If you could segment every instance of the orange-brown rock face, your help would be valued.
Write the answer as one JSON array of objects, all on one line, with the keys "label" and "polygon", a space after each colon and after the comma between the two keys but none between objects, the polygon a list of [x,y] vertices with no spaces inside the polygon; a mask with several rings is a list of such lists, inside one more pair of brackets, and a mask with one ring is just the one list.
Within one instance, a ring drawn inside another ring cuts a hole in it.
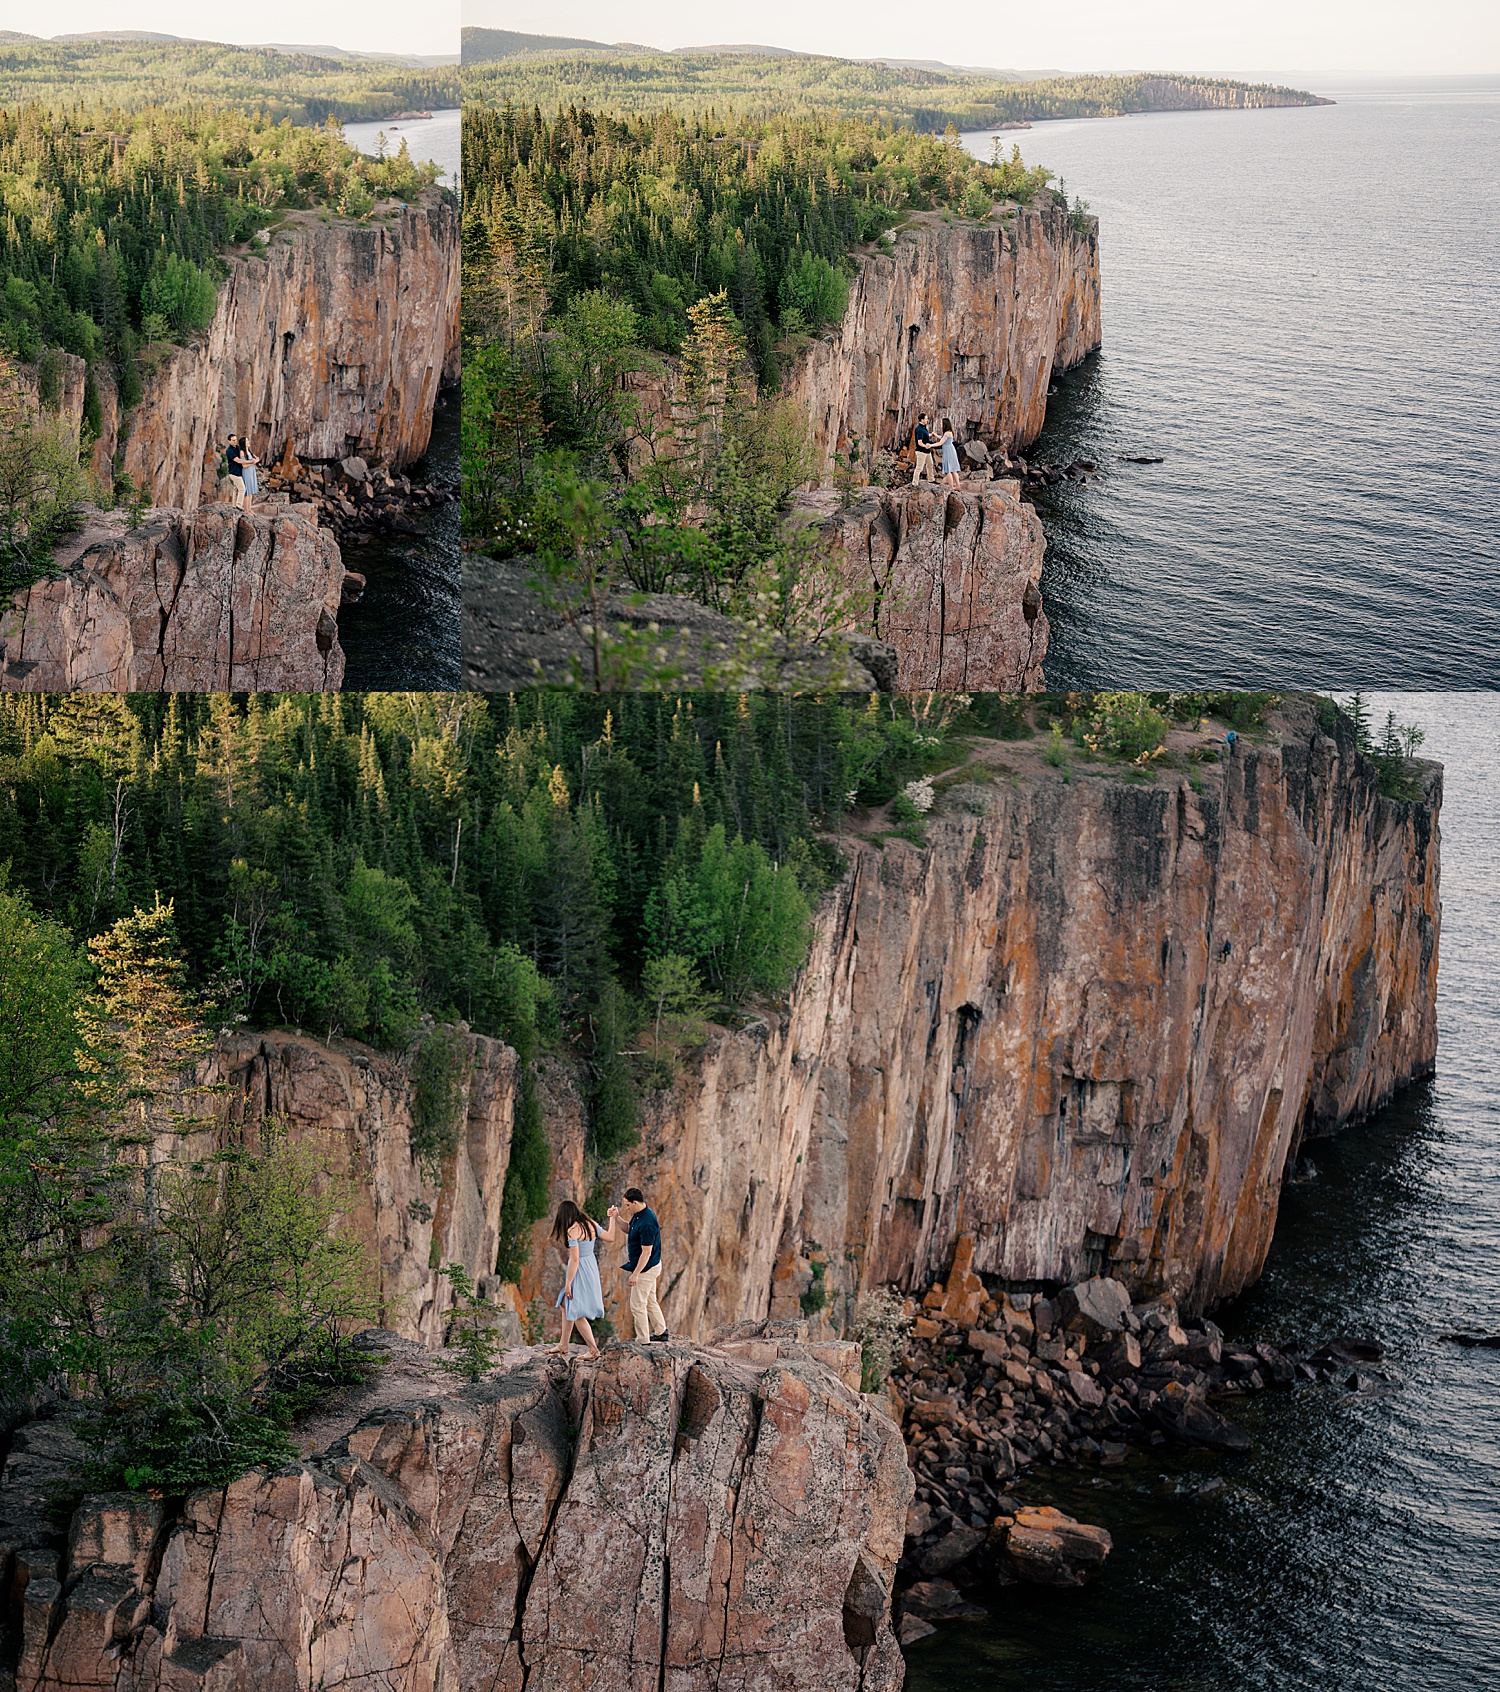
[{"label": "orange-brown rock face", "polygon": [[1027,445],[1041,433],[1052,374],[1076,363],[1100,345],[1099,252],[1095,219],[1079,230],[1064,207],[1052,204],[994,214],[987,222],[945,222],[935,214],[919,217],[897,233],[894,244],[863,259],[840,328],[813,341],[783,385],[806,406],[818,448],[825,456],[852,437],[869,450],[905,445],[920,410],[951,420],[961,439],[976,435],[1009,448]]},{"label": "orange-brown rock face", "polygon": [[627,1175],[644,1186],[664,1225],[664,1305],[674,1332],[795,1310],[811,1253],[822,1256],[834,1325],[860,1289],[891,1280],[915,1288],[948,1269],[960,1231],[974,1235],[974,1270],[1010,1278],[1073,1280],[1097,1271],[1199,1308],[1254,1281],[1270,1243],[1286,1159],[1301,1137],[1361,1116],[1435,1061],[1440,773],[1422,803],[1387,801],[1343,728],[1330,738],[1300,701],[1284,709],[1264,744],[1240,743],[1224,764],[1200,766],[1199,786],[1164,770],[1153,787],[1046,770],[979,788],[928,822],[925,845],[844,843],[849,872],[818,914],[811,957],[782,1016],[712,1040],[696,1073],[653,1101]]},{"label": "orange-brown rock face", "polygon": [[1049,630],[1039,589],[1045,543],[1040,520],[1013,481],[974,482],[960,492],[924,484],[871,493],[849,511],[834,514],[827,521],[828,545],[849,582],[872,593],[874,608],[870,632],[896,649],[898,690],[1029,691],[1041,688]]},{"label": "orange-brown rock face", "polygon": [[285,508],[274,517],[245,515],[227,504],[191,511],[157,510],[137,530],[115,534],[87,550],[61,574],[15,593],[0,615],[0,688],[56,691],[319,690],[339,687],[345,666],[336,623],[345,572],[337,544],[302,508]]},{"label": "orange-brown rock face", "polygon": [[516,1054],[500,1041],[469,1033],[461,1087],[460,1130],[455,1147],[436,1167],[425,1165],[413,1148],[411,1080],[397,1060],[354,1042],[328,1043],[280,1030],[221,1036],[203,1078],[224,1088],[224,1102],[216,1106],[223,1136],[257,1138],[268,1117],[294,1136],[331,1132],[345,1143],[366,1185],[367,1202],[351,1220],[378,1260],[384,1324],[404,1337],[441,1345],[452,1289],[438,1270],[449,1262],[462,1262],[479,1282],[492,1275],[498,1250],[500,1211],[515,1108]]},{"label": "orange-brown rock face", "polygon": [[[48,1424],[21,1430],[0,1485],[0,1561],[10,1613],[18,1616],[16,1692],[93,1687],[143,1692],[192,1686],[222,1692],[315,1692],[324,1687],[370,1683],[403,1692],[642,1692],[712,1686],[723,1692],[898,1692],[905,1672],[889,1623],[889,1596],[913,1486],[897,1426],[804,1353],[761,1366],[735,1352],[675,1345],[610,1350],[598,1366],[517,1352],[480,1384],[459,1390],[428,1365],[425,1393],[355,1413],[326,1450],[271,1476],[254,1470],[226,1488],[191,1494],[179,1518],[164,1525],[158,1501],[109,1495],[82,1500],[66,1546],[28,1496],[47,1464]],[[422,1369],[395,1345],[394,1364],[408,1380]]]},{"label": "orange-brown rock face", "polygon": [[173,352],[150,381],[142,401],[122,424],[124,469],[156,505],[192,509],[213,495],[216,461],[229,432],[248,435],[253,449],[266,462],[280,455],[288,438],[300,458],[329,459],[352,453],[396,467],[420,458],[427,448],[439,384],[457,373],[459,286],[458,211],[435,191],[394,217],[325,224],[311,215],[276,232],[263,252],[231,260],[212,325],[201,342]]}]

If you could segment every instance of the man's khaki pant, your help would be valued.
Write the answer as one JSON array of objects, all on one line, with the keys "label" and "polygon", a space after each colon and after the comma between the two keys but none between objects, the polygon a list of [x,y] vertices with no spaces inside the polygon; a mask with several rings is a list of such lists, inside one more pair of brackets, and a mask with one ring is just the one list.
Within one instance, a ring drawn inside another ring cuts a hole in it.
[{"label": "man's khaki pant", "polygon": [[643,1271],[635,1283],[629,1285],[629,1303],[635,1326],[635,1339],[648,1342],[654,1333],[667,1331],[667,1326],[658,1299],[657,1289],[662,1267],[659,1262],[655,1267]]},{"label": "man's khaki pant", "polygon": [[930,478],[936,481],[937,473],[934,463],[933,455],[929,452],[917,451],[913,479],[913,485],[922,480]]}]

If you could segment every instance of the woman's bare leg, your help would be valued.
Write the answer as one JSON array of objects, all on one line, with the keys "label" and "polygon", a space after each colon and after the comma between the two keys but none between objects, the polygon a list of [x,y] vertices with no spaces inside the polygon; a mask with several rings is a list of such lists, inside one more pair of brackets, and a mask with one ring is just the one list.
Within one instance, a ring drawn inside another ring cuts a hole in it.
[{"label": "woman's bare leg", "polygon": [[590,1357],[597,1357],[599,1353],[599,1348],[592,1333],[591,1327],[587,1319],[579,1318],[574,1322],[580,1336],[587,1346]]},{"label": "woman's bare leg", "polygon": [[560,1354],[567,1355],[570,1346],[571,1332],[575,1324],[573,1319],[564,1317],[562,1322],[561,1339],[556,1349]]}]

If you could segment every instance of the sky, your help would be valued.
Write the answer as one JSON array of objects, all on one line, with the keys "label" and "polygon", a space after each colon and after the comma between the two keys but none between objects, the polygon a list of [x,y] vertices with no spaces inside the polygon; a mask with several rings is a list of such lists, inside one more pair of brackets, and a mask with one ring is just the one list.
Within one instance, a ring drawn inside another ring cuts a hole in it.
[{"label": "sky", "polygon": [[210,6],[199,0],[44,0],[43,4],[24,5],[22,0],[0,0],[0,27],[47,36],[103,30],[133,29],[215,41],[329,45],[357,51],[434,55],[459,52],[459,0],[267,0],[244,6]]},{"label": "sky", "polygon": [[907,0],[755,0],[754,6],[705,7],[700,0],[463,0],[463,24],[669,47],[749,42],[852,57],[889,56],[1004,68],[1115,72],[1149,69],[1281,81],[1312,75],[1349,77],[1500,74],[1500,0],[1201,0],[1048,0],[1005,8],[914,4]]}]

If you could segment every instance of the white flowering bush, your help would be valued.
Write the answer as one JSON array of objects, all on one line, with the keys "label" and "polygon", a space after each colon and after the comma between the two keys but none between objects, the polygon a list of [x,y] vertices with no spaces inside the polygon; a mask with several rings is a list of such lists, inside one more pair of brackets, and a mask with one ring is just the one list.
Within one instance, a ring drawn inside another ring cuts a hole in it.
[{"label": "white flowering bush", "polygon": [[935,794],[931,777],[921,777],[906,783],[902,791],[902,797],[917,815],[926,815],[932,808],[935,802]]}]

